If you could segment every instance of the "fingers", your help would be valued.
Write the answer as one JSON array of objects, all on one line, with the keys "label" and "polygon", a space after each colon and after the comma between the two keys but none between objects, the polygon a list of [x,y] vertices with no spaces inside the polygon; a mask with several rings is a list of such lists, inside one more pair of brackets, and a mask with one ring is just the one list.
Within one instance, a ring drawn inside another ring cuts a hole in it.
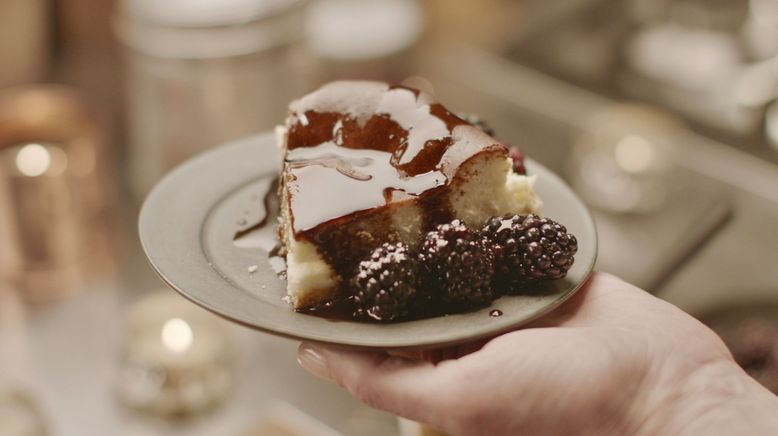
[{"label": "fingers", "polygon": [[421,360],[436,364],[446,360],[456,359],[475,352],[480,349],[493,338],[489,338],[455,346],[429,350],[390,351],[387,353],[391,356],[399,357],[411,360]]},{"label": "fingers", "polygon": [[445,401],[441,401],[441,397],[447,396],[445,391],[449,383],[451,371],[443,365],[436,366],[427,361],[411,360],[382,353],[339,349],[310,343],[303,343],[298,350],[298,360],[304,368],[315,375],[332,381],[342,386],[368,405],[402,416],[422,422],[436,422],[439,417],[446,413]]}]

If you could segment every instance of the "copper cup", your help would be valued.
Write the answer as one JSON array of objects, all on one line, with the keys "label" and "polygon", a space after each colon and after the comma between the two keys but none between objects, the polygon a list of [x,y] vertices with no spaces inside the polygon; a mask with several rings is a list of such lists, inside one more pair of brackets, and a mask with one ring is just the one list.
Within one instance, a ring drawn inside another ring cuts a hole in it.
[{"label": "copper cup", "polygon": [[41,86],[13,88],[0,92],[0,277],[13,282],[25,300],[35,303],[48,301],[78,291],[87,279],[110,269],[112,264],[110,236],[114,223],[109,206],[112,201],[110,182],[100,173],[102,153],[98,128],[75,91],[62,86],[45,85]]}]

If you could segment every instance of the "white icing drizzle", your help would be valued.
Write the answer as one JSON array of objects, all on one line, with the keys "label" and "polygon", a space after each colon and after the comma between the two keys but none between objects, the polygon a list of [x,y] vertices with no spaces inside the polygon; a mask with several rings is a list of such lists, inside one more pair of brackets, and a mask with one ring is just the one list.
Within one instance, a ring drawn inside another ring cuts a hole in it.
[{"label": "white icing drizzle", "polygon": [[362,127],[374,115],[384,93],[390,87],[386,83],[374,81],[337,81],[326,84],[317,90],[290,104],[290,111],[303,123],[304,114],[308,111],[323,112],[336,112],[351,115]]}]

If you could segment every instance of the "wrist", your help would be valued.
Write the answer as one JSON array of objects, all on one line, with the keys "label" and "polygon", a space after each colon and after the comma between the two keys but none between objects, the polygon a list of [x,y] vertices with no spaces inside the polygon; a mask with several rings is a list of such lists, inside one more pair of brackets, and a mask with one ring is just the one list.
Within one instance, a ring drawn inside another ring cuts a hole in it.
[{"label": "wrist", "polygon": [[700,434],[737,434],[746,431],[750,434],[758,434],[778,432],[778,416],[774,413],[778,406],[778,397],[766,390],[750,377],[733,361],[725,358],[699,366],[691,371],[684,377],[678,377],[648,395],[642,408],[643,414],[634,423],[635,433],[648,435],[663,434],[693,435]]}]

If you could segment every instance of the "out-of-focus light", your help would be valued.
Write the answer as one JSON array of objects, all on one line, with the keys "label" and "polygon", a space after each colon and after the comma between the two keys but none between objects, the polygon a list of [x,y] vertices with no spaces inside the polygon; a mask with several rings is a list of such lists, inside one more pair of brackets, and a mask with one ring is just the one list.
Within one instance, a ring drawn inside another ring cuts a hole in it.
[{"label": "out-of-focus light", "polygon": [[644,138],[636,135],[630,135],[620,140],[617,144],[614,150],[614,157],[619,166],[625,171],[633,173],[638,173],[646,171],[652,164],[654,160],[654,152],[652,144]]},{"label": "out-of-focus light", "polygon": [[19,171],[23,174],[30,177],[37,177],[47,172],[51,165],[52,160],[50,152],[43,146],[39,144],[34,143],[23,146],[18,152],[16,158],[16,165]]},{"label": "out-of-focus light", "polygon": [[161,331],[161,339],[164,346],[175,353],[182,353],[186,351],[191,347],[193,340],[193,332],[189,324],[181,318],[172,318],[165,322]]}]

